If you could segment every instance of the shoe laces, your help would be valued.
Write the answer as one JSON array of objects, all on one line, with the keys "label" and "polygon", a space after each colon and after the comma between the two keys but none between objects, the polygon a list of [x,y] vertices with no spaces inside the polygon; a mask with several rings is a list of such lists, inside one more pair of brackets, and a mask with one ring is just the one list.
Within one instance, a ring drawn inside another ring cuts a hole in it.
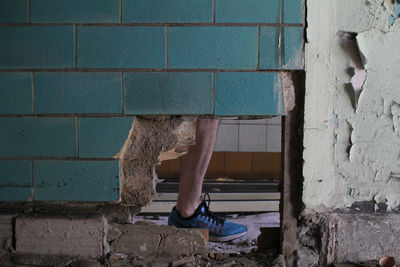
[{"label": "shoe laces", "polygon": [[[221,229],[223,227],[225,220],[225,219],[217,215],[210,211],[209,207],[210,203],[210,195],[207,193],[206,192],[203,196],[201,201],[205,210],[205,215],[209,217],[214,221],[216,225],[221,225]],[[207,202],[206,200],[207,197]]]}]

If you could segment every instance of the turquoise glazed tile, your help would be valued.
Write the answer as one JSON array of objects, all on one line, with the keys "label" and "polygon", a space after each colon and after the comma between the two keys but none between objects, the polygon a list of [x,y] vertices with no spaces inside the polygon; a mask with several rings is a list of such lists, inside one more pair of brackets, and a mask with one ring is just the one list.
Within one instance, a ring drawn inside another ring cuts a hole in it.
[{"label": "turquoise glazed tile", "polygon": [[250,73],[242,72],[238,73],[230,72],[223,72],[215,74],[215,116],[238,115],[275,115],[282,114],[283,110],[283,105],[281,93],[279,89],[278,75],[277,73],[255,72]]},{"label": "turquoise glazed tile", "polygon": [[39,72],[34,74],[35,106],[35,114],[42,114],[71,113],[121,113],[122,109],[121,102],[121,73],[106,73],[100,72],[96,73],[84,72],[77,73],[69,72],[56,73],[52,72]]},{"label": "turquoise glazed tile", "polygon": [[132,26],[116,27],[99,27],[78,27],[78,67],[83,68],[165,68],[165,27],[136,27]]},{"label": "turquoise glazed tile", "polygon": [[217,23],[280,23],[280,0],[234,0],[236,1],[228,0],[215,0],[215,19]]},{"label": "turquoise glazed tile", "polygon": [[0,73],[0,114],[32,114],[32,77],[31,73]]},{"label": "turquoise glazed tile", "polygon": [[32,195],[32,185],[31,162],[29,161],[12,161],[8,160],[2,161],[0,159],[0,201],[27,201],[31,199]]},{"label": "turquoise glazed tile", "polygon": [[258,32],[257,27],[227,27],[229,26],[215,27],[203,26],[197,27],[189,26],[187,27],[170,27],[168,30],[168,61],[169,68],[183,68],[224,69],[255,69],[257,65],[258,43]]},{"label": "turquoise glazed tile", "polygon": [[124,74],[124,94],[125,112],[128,114],[212,114],[212,73],[206,73],[197,72],[187,73],[176,73],[164,72],[162,73],[128,73]]},{"label": "turquoise glazed tile", "polygon": [[120,21],[120,0],[31,0],[31,21],[40,23],[63,22],[99,23],[115,23]]},{"label": "turquoise glazed tile", "polygon": [[34,189],[36,201],[83,201],[87,202],[98,201],[116,201],[119,196],[119,161],[34,161]]},{"label": "turquoise glazed tile", "polygon": [[18,26],[14,27],[0,27],[0,69],[38,68],[65,68],[74,67],[74,31],[73,26]]},{"label": "turquoise glazed tile", "polygon": [[123,0],[122,19],[123,23],[136,22],[212,22],[213,19],[212,0],[167,0]]},{"label": "turquoise glazed tile", "polygon": [[28,0],[0,0],[0,23],[27,23],[28,21]]},{"label": "turquoise glazed tile", "polygon": [[75,118],[62,118],[44,117],[38,118],[34,117],[24,118],[0,118],[0,148],[0,157],[76,157]]},{"label": "turquoise glazed tile", "polygon": [[279,44],[280,27],[261,27],[260,30],[260,69],[276,69],[280,67],[280,63],[281,51]]},{"label": "turquoise glazed tile", "polygon": [[304,69],[304,62],[303,39],[303,27],[284,27],[284,64],[283,69]]},{"label": "turquoise glazed tile", "polygon": [[303,24],[303,0],[284,0],[284,23],[290,23]]},{"label": "turquoise glazed tile", "polygon": [[132,126],[133,118],[129,117],[120,118],[114,117],[108,118],[79,118],[79,156],[82,158],[112,158],[121,150]]}]

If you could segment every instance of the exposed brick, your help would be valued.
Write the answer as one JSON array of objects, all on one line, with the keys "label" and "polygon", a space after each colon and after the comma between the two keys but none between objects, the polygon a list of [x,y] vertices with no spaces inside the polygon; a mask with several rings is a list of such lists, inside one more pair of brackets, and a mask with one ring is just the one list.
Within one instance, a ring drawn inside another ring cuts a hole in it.
[{"label": "exposed brick", "polygon": [[16,252],[22,254],[55,255],[62,255],[88,257],[96,258],[102,256],[103,252],[103,238],[104,220],[102,216],[96,215],[61,215],[57,216],[47,215],[29,215],[25,216],[20,216],[16,218],[15,232],[16,244]]},{"label": "exposed brick", "polygon": [[172,256],[176,257],[197,254],[204,256],[207,256],[208,250],[207,238],[199,231],[195,229],[178,229],[172,226],[151,224],[146,222],[138,222],[134,224],[119,225],[115,224],[110,225],[108,232],[107,239],[110,244],[111,253],[123,253],[132,256]]}]

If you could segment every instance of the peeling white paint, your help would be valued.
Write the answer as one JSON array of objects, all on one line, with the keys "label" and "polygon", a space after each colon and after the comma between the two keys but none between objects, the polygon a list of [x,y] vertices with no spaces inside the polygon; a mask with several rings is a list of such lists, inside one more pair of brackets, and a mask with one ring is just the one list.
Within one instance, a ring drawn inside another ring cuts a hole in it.
[{"label": "peeling white paint", "polygon": [[[374,200],[378,203],[386,203],[389,209],[397,208],[400,204],[400,179],[393,178],[393,173],[400,173],[400,137],[399,133],[400,113],[400,55],[397,51],[400,43],[400,26],[397,20],[392,27],[388,21],[394,10],[392,1],[380,0],[307,0],[308,26],[307,32],[308,42],[305,47],[306,77],[304,156],[304,185],[303,200],[307,209],[314,209],[322,205],[328,208],[343,208],[351,206],[354,202]],[[337,33],[341,31],[358,33],[357,42],[360,50],[367,60],[364,73],[356,72],[357,80],[353,80],[355,87],[359,86],[364,90],[359,97],[357,109],[353,108],[350,99],[345,90],[345,85],[353,79],[347,70],[352,64]],[[366,74],[365,84],[362,79]]]}]

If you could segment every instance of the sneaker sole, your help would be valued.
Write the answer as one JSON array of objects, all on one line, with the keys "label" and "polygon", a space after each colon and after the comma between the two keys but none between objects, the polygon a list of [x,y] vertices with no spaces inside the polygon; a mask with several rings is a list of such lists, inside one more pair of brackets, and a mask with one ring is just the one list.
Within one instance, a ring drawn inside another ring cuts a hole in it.
[{"label": "sneaker sole", "polygon": [[246,231],[247,232],[239,233],[234,235],[224,236],[216,236],[210,235],[209,237],[209,241],[214,242],[225,242],[233,240],[243,236],[248,232]]}]

